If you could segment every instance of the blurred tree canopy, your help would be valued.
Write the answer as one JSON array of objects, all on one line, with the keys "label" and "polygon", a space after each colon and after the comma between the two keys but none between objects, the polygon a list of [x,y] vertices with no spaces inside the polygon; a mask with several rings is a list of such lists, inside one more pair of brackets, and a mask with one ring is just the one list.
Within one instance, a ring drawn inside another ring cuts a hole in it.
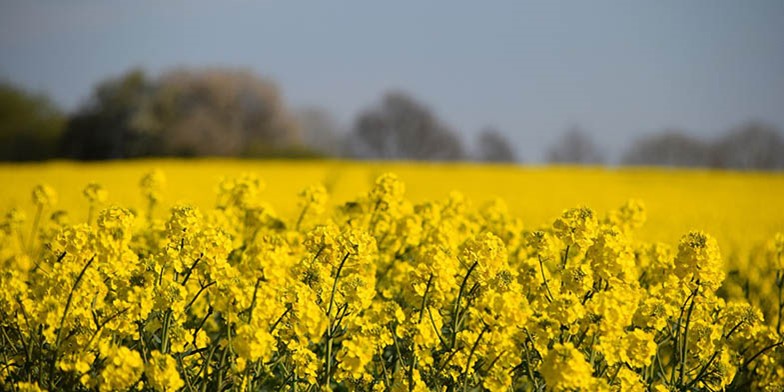
[{"label": "blurred tree canopy", "polygon": [[251,72],[212,69],[198,71],[184,70],[173,71],[162,76],[143,123],[150,132],[162,138],[164,148],[175,155],[262,156],[301,146],[301,137],[298,125],[285,109],[278,90],[272,82],[256,77]]},{"label": "blurred tree canopy", "polygon": [[351,156],[359,158],[393,159],[400,160],[426,160],[443,161],[464,159],[466,155],[461,141],[458,135],[441,122],[426,106],[403,92],[391,92],[386,94],[378,105],[362,112],[356,120],[348,141],[348,149]]},{"label": "blurred tree canopy", "polygon": [[659,134],[654,134],[636,141],[625,154],[621,162],[626,165],[643,165],[689,167],[705,167],[744,170],[769,170],[784,169],[784,137],[778,129],[768,124],[757,122],[748,122],[732,129],[715,140],[703,140],[688,135],[681,131],[669,131]]},{"label": "blurred tree canopy", "polygon": [[628,165],[650,165],[693,167],[706,166],[709,160],[709,149],[706,142],[688,135],[681,131],[669,130],[658,134],[654,134],[643,138],[634,143],[622,157],[622,163]]},{"label": "blurred tree canopy", "polygon": [[159,150],[159,142],[141,126],[140,121],[155,91],[155,87],[142,70],[133,70],[121,76],[103,81],[95,87],[89,100],[69,119],[66,130],[60,143],[61,153],[68,158],[88,160],[113,159],[139,157],[163,153]]},{"label": "blurred tree canopy", "polygon": [[305,148],[314,152],[322,156],[339,156],[343,153],[342,138],[344,133],[337,121],[329,112],[323,109],[315,107],[306,107],[295,111],[295,118],[300,127],[303,141]]},{"label": "blurred tree canopy", "polygon": [[551,163],[572,164],[600,164],[605,161],[598,147],[594,142],[590,135],[577,127],[573,127],[564,133],[560,138],[547,152],[547,161]]},{"label": "blurred tree canopy", "polygon": [[[61,157],[70,159],[93,160],[162,156],[303,157],[346,156],[350,158],[436,161],[469,160],[488,162],[516,162],[517,158],[511,143],[503,133],[492,127],[483,128],[467,150],[458,134],[437,117],[425,104],[400,91],[387,92],[376,104],[357,114],[351,128],[345,131],[326,110],[310,106],[293,112],[286,109],[276,84],[245,70],[225,68],[177,68],[152,78],[139,68],[102,81],[95,86],[89,98],[73,113],[65,116],[46,96],[29,93],[8,83],[0,82],[0,161],[42,160]],[[681,130],[667,130],[637,139],[620,156],[620,165],[699,167],[746,170],[784,170],[784,134],[775,126],[761,122],[746,122],[715,138],[694,137]],[[600,164],[607,162],[601,150],[588,133],[572,126],[545,153],[549,163]]]},{"label": "blurred tree canopy", "polygon": [[778,169],[784,169],[784,138],[779,130],[770,125],[758,122],[749,122],[731,130],[711,146],[710,153],[711,160],[710,166],[720,168],[727,168],[753,170]]},{"label": "blurred tree canopy", "polygon": [[55,156],[56,143],[62,131],[66,119],[59,111],[45,96],[30,94],[8,83],[0,82],[0,160],[9,161],[22,161],[46,159]]},{"label": "blurred tree canopy", "polygon": [[477,149],[477,160],[487,162],[504,162],[508,163],[517,161],[516,155],[512,145],[505,135],[498,130],[492,127],[486,127],[479,134],[476,141]]},{"label": "blurred tree canopy", "polygon": [[267,156],[289,151],[302,151],[298,125],[284,108],[277,87],[272,83],[243,70],[213,69],[192,70],[181,69],[166,73],[153,81],[140,70],[134,70],[119,77],[102,82],[96,87],[90,100],[71,117],[61,144],[63,153],[66,157],[78,159],[111,159],[148,156]]}]

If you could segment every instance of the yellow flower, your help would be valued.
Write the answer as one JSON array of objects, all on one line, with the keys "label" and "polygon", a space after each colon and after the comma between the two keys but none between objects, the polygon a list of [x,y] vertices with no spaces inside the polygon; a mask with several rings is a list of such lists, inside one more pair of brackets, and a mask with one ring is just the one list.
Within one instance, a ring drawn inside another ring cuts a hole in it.
[{"label": "yellow flower", "polygon": [[597,220],[594,211],[586,207],[567,209],[563,213],[553,224],[554,233],[559,238],[568,246],[575,246],[582,249],[592,244],[598,228]]},{"label": "yellow flower", "polygon": [[101,185],[95,182],[91,182],[84,188],[83,193],[84,195],[90,203],[105,203],[108,198],[108,191]]},{"label": "yellow flower", "polygon": [[237,353],[237,355],[250,361],[255,361],[261,359],[268,360],[275,346],[275,340],[267,329],[255,327],[247,324],[245,324],[237,328],[236,336],[233,341],[233,346]]},{"label": "yellow flower", "polygon": [[380,208],[385,209],[392,207],[401,200],[405,191],[405,185],[395,174],[387,173],[378,177],[373,188],[370,193],[370,198],[373,202],[378,204]]},{"label": "yellow flower", "polygon": [[57,203],[57,194],[54,189],[47,185],[41,184],[35,187],[32,192],[32,200],[34,204],[40,208],[52,206]]},{"label": "yellow flower", "polygon": [[111,349],[106,353],[107,359],[106,367],[102,371],[100,375],[99,385],[101,391],[111,391],[126,390],[135,384],[139,379],[144,371],[144,363],[138,352],[129,349],[123,346],[119,346]]},{"label": "yellow flower", "polygon": [[642,226],[647,219],[645,204],[640,200],[634,199],[630,199],[622,206],[617,210],[612,211],[608,214],[607,221],[610,225],[616,226],[627,233]]},{"label": "yellow flower", "polygon": [[320,185],[315,185],[304,189],[299,194],[300,199],[299,202],[300,207],[306,210],[313,215],[318,215],[322,214],[329,198],[328,192],[324,186]]},{"label": "yellow flower", "polygon": [[491,233],[487,232],[467,241],[463,248],[462,253],[463,260],[469,265],[477,263],[475,273],[481,282],[486,283],[491,280],[507,266],[507,254],[506,247],[502,240]]},{"label": "yellow flower", "polygon": [[342,348],[338,354],[338,360],[340,364],[340,370],[346,373],[346,376],[355,379],[361,379],[365,372],[365,368],[372,360],[374,353],[374,349],[375,345],[360,336],[356,336],[345,340],[342,344]]},{"label": "yellow flower", "polygon": [[161,198],[166,182],[165,174],[161,170],[157,169],[145,174],[141,179],[139,184],[140,184],[142,195],[152,203],[158,202]]},{"label": "yellow flower", "polygon": [[[216,207],[175,205],[167,219],[153,219],[152,209],[159,200],[164,181],[160,173],[149,173],[142,182],[149,218],[138,223],[134,206],[106,207],[93,223],[92,210],[106,199],[105,188],[92,182],[84,190],[85,200],[49,216],[41,212],[56,201],[53,189],[41,185],[33,191],[37,222],[26,228],[23,210],[11,209],[0,222],[0,326],[8,333],[0,352],[10,366],[0,367],[0,389],[40,390],[40,386],[22,380],[57,381],[57,389],[145,390],[210,389],[221,379],[224,387],[253,391],[266,388],[417,391],[538,389],[608,391],[666,390],[674,388],[725,390],[740,373],[752,390],[774,390],[784,385],[777,309],[784,238],[780,234],[748,255],[735,252],[724,269],[716,240],[702,232],[687,233],[677,246],[644,242],[632,234],[647,218],[642,202],[631,201],[597,221],[597,213],[585,207],[566,210],[548,229],[527,230],[501,199],[475,209],[467,197],[456,191],[443,200],[425,200],[414,206],[405,197],[405,184],[394,174],[381,175],[367,192],[328,212],[326,190],[321,186],[309,187],[283,205],[279,217],[271,204],[258,199],[264,183],[252,174],[221,181]],[[71,207],[91,209],[86,224],[67,225],[66,214],[82,215]],[[660,224],[662,232],[644,232],[647,239],[670,231]],[[655,200],[657,207],[672,200]],[[416,188],[417,199],[427,194]]]},{"label": "yellow flower", "polygon": [[715,239],[707,234],[699,231],[692,231],[682,237],[678,248],[678,252],[675,261],[675,274],[684,281],[688,282],[692,280],[696,284],[712,289],[718,288],[721,284],[724,278],[724,274],[718,245]]},{"label": "yellow flower", "polygon": [[170,217],[166,224],[167,235],[175,241],[173,242],[180,242],[181,239],[192,235],[198,231],[203,221],[202,215],[198,209],[187,205],[180,205],[172,208]]},{"label": "yellow flower", "polygon": [[44,392],[47,390],[42,388],[36,383],[32,382],[19,382],[14,385],[16,386],[15,387],[16,391],[23,392]]},{"label": "yellow flower", "polygon": [[589,390],[593,382],[593,369],[587,361],[582,353],[576,349],[572,343],[567,342],[563,344],[557,343],[553,347],[543,359],[540,370],[548,388],[557,391],[566,391]]},{"label": "yellow flower", "polygon": [[620,230],[616,227],[605,227],[600,232],[592,246],[588,248],[586,256],[596,277],[609,281],[618,279],[622,282],[628,282],[636,277],[635,265],[635,261],[631,246],[626,238]]},{"label": "yellow flower", "polygon": [[646,392],[645,384],[644,384],[640,374],[623,366],[618,370],[615,378],[619,388],[618,389],[619,391],[630,392]]},{"label": "yellow flower", "polygon": [[651,365],[652,359],[656,352],[657,346],[654,340],[654,335],[643,331],[639,329],[635,329],[634,331],[627,333],[623,336],[621,344],[624,350],[623,357],[624,361],[634,368],[640,368]]},{"label": "yellow flower", "polygon": [[164,392],[177,391],[185,385],[177,369],[176,360],[172,357],[155,350],[150,353],[150,359],[145,368],[145,373],[147,382],[155,391]]}]

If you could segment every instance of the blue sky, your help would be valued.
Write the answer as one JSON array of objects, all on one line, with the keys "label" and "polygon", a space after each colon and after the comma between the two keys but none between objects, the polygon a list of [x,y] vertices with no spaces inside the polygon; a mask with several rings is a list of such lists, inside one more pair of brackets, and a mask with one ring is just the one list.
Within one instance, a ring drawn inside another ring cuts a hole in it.
[{"label": "blue sky", "polygon": [[289,107],[322,106],[348,127],[358,111],[375,103],[387,89],[403,89],[429,105],[442,119],[469,139],[484,125],[493,125],[508,134],[526,162],[539,160],[547,146],[569,127],[579,124],[613,155],[639,136],[667,128],[680,128],[699,135],[712,135],[749,120],[763,120],[784,129],[784,1],[665,1],[646,2],[510,1],[487,2],[465,1],[206,2],[196,1],[0,1],[0,78],[52,96],[64,109],[72,110],[88,97],[94,83],[139,65],[155,74],[175,66],[231,66],[248,68],[277,82]]}]

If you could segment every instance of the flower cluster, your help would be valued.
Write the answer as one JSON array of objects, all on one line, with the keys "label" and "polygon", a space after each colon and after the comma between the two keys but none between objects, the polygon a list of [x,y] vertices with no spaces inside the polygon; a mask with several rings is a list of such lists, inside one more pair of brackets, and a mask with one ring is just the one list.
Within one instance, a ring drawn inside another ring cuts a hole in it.
[{"label": "flower cluster", "polygon": [[301,190],[293,216],[280,216],[263,200],[264,182],[251,173],[219,182],[215,208],[203,209],[181,203],[163,212],[165,176],[157,170],[140,180],[145,206],[114,206],[106,188],[91,182],[84,189],[89,216],[67,219],[52,210],[57,201],[56,191],[44,184],[33,189],[34,221],[28,223],[24,210],[8,210],[0,224],[0,390],[135,390],[164,391],[187,390],[513,391],[780,390],[784,388],[782,314],[784,310],[784,237],[777,235],[760,255],[776,288],[764,302],[734,290],[716,239],[701,231],[687,232],[676,246],[638,241],[635,232],[648,218],[643,202],[634,200],[603,214],[586,207],[567,209],[549,225],[528,227],[498,199],[474,209],[466,196],[456,192],[444,199],[414,203],[407,199],[405,185],[394,173],[381,175],[366,193],[331,208],[327,188],[317,185]]}]

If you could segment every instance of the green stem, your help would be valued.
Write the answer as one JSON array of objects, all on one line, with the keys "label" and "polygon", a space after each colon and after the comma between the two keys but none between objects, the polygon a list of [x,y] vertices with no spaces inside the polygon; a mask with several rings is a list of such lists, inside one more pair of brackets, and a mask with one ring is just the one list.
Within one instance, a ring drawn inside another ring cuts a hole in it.
[{"label": "green stem", "polygon": [[778,314],[776,330],[779,335],[783,334],[781,329],[782,325],[782,318],[784,311],[784,269],[781,268],[781,253],[777,253],[778,265],[779,269],[777,269],[776,274],[776,284],[778,288]]},{"label": "green stem", "polygon": [[543,264],[541,257],[538,257],[539,264],[544,286],[545,286],[547,295],[546,298],[548,302],[552,302],[553,298],[554,298],[551,292],[547,281]]},{"label": "green stem", "polygon": [[747,360],[745,361],[741,367],[743,369],[747,368],[749,364],[755,360],[761,355],[767,351],[776,347],[780,346],[784,344],[784,340],[779,342],[775,343],[768,346],[764,348]]},{"label": "green stem", "polygon": [[274,323],[270,328],[269,333],[273,333],[276,328],[286,315],[292,310],[292,306],[288,305],[283,313]]},{"label": "green stem", "polygon": [[567,245],[565,249],[563,258],[562,263],[562,268],[566,269],[566,266],[569,254],[570,248],[572,246],[568,245]]},{"label": "green stem", "polygon": [[251,323],[253,311],[254,311],[257,301],[257,295],[260,284],[262,282],[262,278],[258,278],[255,284],[251,303],[248,309],[247,308],[248,316],[247,323]]},{"label": "green stem", "polygon": [[426,306],[427,306],[427,302],[429,293],[433,278],[433,274],[431,273],[427,282],[425,292],[424,291],[422,303],[419,311],[418,322],[419,323],[421,323],[423,317],[423,313]]},{"label": "green stem", "polygon": [[94,203],[90,203],[88,211],[87,222],[87,224],[88,226],[92,224],[93,214],[94,216],[94,210],[95,208]]},{"label": "green stem", "polygon": [[161,337],[161,351],[163,354],[167,354],[169,349],[168,339],[168,335],[171,319],[172,314],[172,310],[170,309],[165,312],[163,323]]},{"label": "green stem", "polygon": [[188,270],[183,280],[182,285],[185,286],[192,274],[192,273],[199,262],[201,261],[203,257],[203,253],[201,253],[199,257],[194,261]]},{"label": "green stem", "polygon": [[[540,388],[537,377],[534,375],[530,361],[531,361],[530,354],[526,343],[524,341],[523,346],[525,353],[525,363],[527,372],[534,385],[535,390],[539,392]],[[533,349],[534,347],[535,349],[533,340],[528,330],[524,329]]]},{"label": "green stem", "polygon": [[55,343],[55,348],[50,365],[49,374],[49,383],[50,389],[54,389],[54,375],[57,358],[59,354],[60,347],[65,320],[72,304],[73,296],[83,278],[86,271],[95,259],[95,256],[92,256],[82,269],[76,279],[68,295],[63,314],[60,321]]},{"label": "green stem", "polygon": [[458,296],[455,302],[452,315],[452,320],[453,324],[451,345],[450,349],[455,347],[456,341],[456,337],[458,332],[458,328],[459,312],[461,300],[468,280],[471,274],[475,269],[478,265],[478,262],[474,262],[470,267],[467,272],[463,280],[459,289]]},{"label": "green stem", "polygon": [[439,328],[437,328],[436,324],[432,315],[432,313],[429,307],[426,308],[433,328],[442,344],[446,347],[447,347],[447,343],[445,339],[443,337]]},{"label": "green stem", "polygon": [[188,311],[190,308],[195,302],[203,292],[205,290],[215,284],[216,284],[216,281],[212,281],[205,285],[201,286],[200,290],[195,295],[184,308],[184,312]]},{"label": "green stem", "polygon": [[327,333],[327,346],[326,369],[324,385],[324,389],[328,390],[331,381],[332,363],[332,349],[334,338],[334,331],[337,326],[333,324],[334,320],[332,316],[332,311],[334,304],[337,287],[341,272],[346,262],[350,255],[348,252],[341,261],[336,272],[335,278],[334,280],[327,312],[329,319],[329,327]]},{"label": "green stem", "polygon": [[682,306],[680,311],[675,330],[675,339],[673,343],[674,358],[670,362],[667,366],[672,365],[670,375],[670,380],[671,382],[675,381],[675,373],[679,363],[684,358],[680,358],[682,353],[680,349],[682,344],[681,339],[681,328],[683,320],[684,312],[686,311],[686,307],[689,302],[696,293],[696,289],[689,294],[689,295]]},{"label": "green stem", "polygon": [[35,216],[31,234],[28,239],[28,243],[27,248],[31,256],[33,252],[33,248],[37,234],[40,221],[43,210],[43,206],[39,205]]},{"label": "green stem", "polygon": [[687,358],[688,336],[690,320],[693,310],[695,303],[696,296],[698,289],[695,289],[687,315],[684,330],[681,359],[680,365],[678,385],[682,385],[683,382],[685,366]]},{"label": "green stem", "polygon": [[473,355],[481,339],[488,329],[488,325],[485,325],[480,333],[477,338],[472,347],[466,360],[466,367],[464,371],[463,384],[462,388],[463,392],[467,392],[468,380],[468,374],[470,366],[470,362]]},{"label": "green stem", "polygon": [[200,371],[203,375],[202,377],[201,392],[206,392],[208,384],[208,370],[209,364],[212,360],[213,356],[219,345],[216,341],[212,346],[206,358],[203,362]]},{"label": "green stem", "polygon": [[147,220],[149,224],[151,224],[153,220],[153,211],[156,204],[155,200],[151,198],[150,198],[148,203],[147,214]]},{"label": "green stem", "polygon": [[299,231],[300,227],[305,215],[309,208],[309,205],[306,204],[303,208],[299,216],[295,226],[295,230],[298,231]]},{"label": "green stem", "polygon": [[691,389],[691,387],[702,379],[710,365],[711,365],[719,353],[720,351],[716,350],[710,358],[708,362],[704,365],[698,373],[698,375],[684,388],[687,390]]}]

